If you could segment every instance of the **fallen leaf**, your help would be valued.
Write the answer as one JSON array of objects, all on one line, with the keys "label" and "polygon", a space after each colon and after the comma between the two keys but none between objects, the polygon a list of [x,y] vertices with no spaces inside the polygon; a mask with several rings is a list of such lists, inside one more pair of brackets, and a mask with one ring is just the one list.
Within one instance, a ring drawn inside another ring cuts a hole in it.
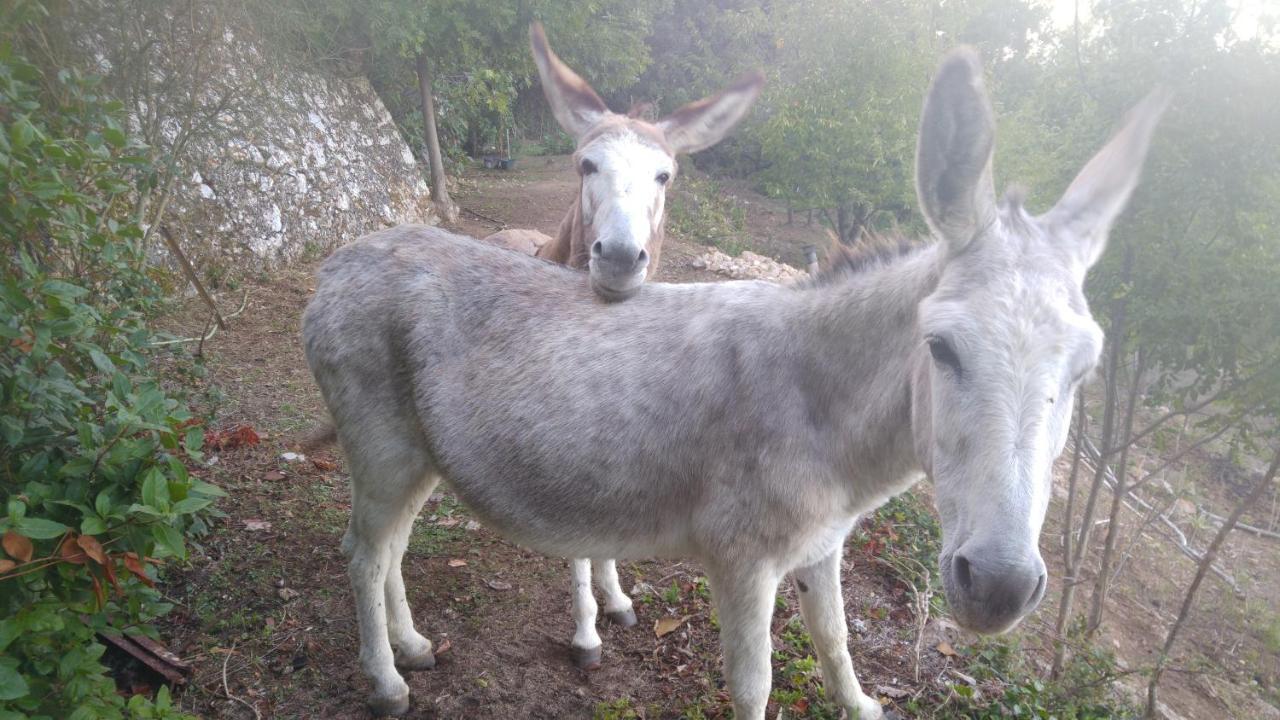
[{"label": "fallen leaf", "polygon": [[12,530],[4,532],[2,543],[4,551],[12,558],[24,563],[31,560],[33,553],[33,547],[31,541],[24,536],[20,535]]},{"label": "fallen leaf", "polygon": [[18,566],[14,561],[7,559],[0,559],[0,573],[5,573],[11,570]]},{"label": "fallen leaf", "polygon": [[955,657],[959,655],[950,644],[948,641],[944,640],[936,644],[935,648],[939,653],[947,657]]},{"label": "fallen leaf", "polygon": [[271,529],[271,522],[253,519],[244,520],[244,529],[248,531],[266,531]]},{"label": "fallen leaf", "polygon": [[445,528],[455,527],[460,524],[460,520],[450,517],[445,517],[436,521],[437,526]]},{"label": "fallen leaf", "polygon": [[277,481],[282,480],[286,477],[283,473],[277,470],[270,470],[263,475],[263,479],[269,481]]},{"label": "fallen leaf", "polygon": [[90,535],[81,535],[76,539],[76,544],[91,558],[100,565],[105,566],[108,564],[108,559],[99,541],[94,537]]},{"label": "fallen leaf", "polygon": [[125,553],[124,562],[127,570],[145,584],[151,587],[155,586],[154,581],[145,573],[145,569],[142,562],[136,554],[132,552]]},{"label": "fallen leaf", "polygon": [[977,686],[976,678],[960,671],[954,668],[950,668],[949,672],[958,679],[970,686],[975,687]]},{"label": "fallen leaf", "polygon": [[299,597],[300,593],[293,589],[286,587],[277,589],[277,595],[282,601],[289,602]]},{"label": "fallen leaf", "polygon": [[806,714],[809,707],[809,701],[805,697],[801,697],[791,704],[792,709],[801,714]]},{"label": "fallen leaf", "polygon": [[447,563],[449,567],[454,568],[464,567],[467,566],[467,561],[462,559],[458,559],[450,559]]},{"label": "fallen leaf", "polygon": [[434,654],[438,656],[447,652],[452,648],[452,644],[451,640],[446,638],[434,649]]},{"label": "fallen leaf", "polygon": [[882,685],[875,686],[875,694],[880,695],[897,700],[908,697],[911,693],[906,689]]},{"label": "fallen leaf", "polygon": [[336,470],[337,465],[334,461],[324,458],[312,458],[312,463],[315,468],[322,471],[327,471],[325,472]]},{"label": "fallen leaf", "polygon": [[229,450],[248,445],[257,445],[262,440],[250,425],[236,425],[224,430],[215,430],[207,435],[205,442],[206,446],[219,450]]},{"label": "fallen leaf", "polygon": [[501,580],[489,580],[485,583],[492,589],[498,591],[508,591],[512,589],[512,584]]},{"label": "fallen leaf", "polygon": [[659,619],[655,623],[654,631],[656,637],[660,638],[673,632],[683,625],[687,618],[682,617],[678,618],[670,617],[664,617]]}]

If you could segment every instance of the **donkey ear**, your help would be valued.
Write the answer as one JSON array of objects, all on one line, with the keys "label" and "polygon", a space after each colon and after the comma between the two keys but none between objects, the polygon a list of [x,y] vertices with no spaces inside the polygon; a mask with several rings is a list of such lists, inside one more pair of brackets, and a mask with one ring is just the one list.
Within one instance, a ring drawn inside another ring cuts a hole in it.
[{"label": "donkey ear", "polygon": [[928,91],[922,113],[916,161],[917,193],[925,217],[934,233],[958,251],[996,219],[996,203],[991,168],[995,130],[994,118],[984,85],[981,65],[974,49],[963,47],[952,51],[943,61]]},{"label": "donkey ear", "polygon": [[1158,88],[1150,93],[1129,113],[1118,132],[1084,167],[1055,206],[1042,217],[1042,221],[1059,237],[1078,243],[1080,256],[1086,267],[1094,265],[1103,252],[1111,225],[1124,208],[1138,181],[1154,130],[1169,102],[1171,94],[1166,88]]},{"label": "donkey ear", "polygon": [[740,76],[727,88],[718,94],[683,106],[657,123],[675,153],[690,153],[712,146],[718,142],[741,120],[758,96],[764,84],[764,75],[757,70]]},{"label": "donkey ear", "polygon": [[564,130],[576,139],[592,127],[608,112],[608,108],[591,87],[576,73],[561,61],[550,48],[541,23],[536,21],[530,25],[529,33],[532,52],[546,97],[558,122]]}]

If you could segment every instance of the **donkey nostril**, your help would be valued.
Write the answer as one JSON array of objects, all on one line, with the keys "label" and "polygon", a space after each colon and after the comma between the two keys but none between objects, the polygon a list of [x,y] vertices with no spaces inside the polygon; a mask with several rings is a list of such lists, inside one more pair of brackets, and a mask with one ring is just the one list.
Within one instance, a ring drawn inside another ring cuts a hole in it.
[{"label": "donkey nostril", "polygon": [[603,245],[601,241],[597,240],[592,244],[591,248],[591,252],[592,256],[597,258],[601,256],[603,249]]},{"label": "donkey nostril", "polygon": [[1040,599],[1042,597],[1045,590],[1047,579],[1047,573],[1040,573],[1037,584],[1024,605],[1024,607],[1036,604]]},{"label": "donkey nostril", "polygon": [[970,563],[963,555],[958,555],[954,558],[953,565],[957,581],[960,583],[961,588],[967,592],[972,589],[972,581]]},{"label": "donkey nostril", "polygon": [[648,254],[646,250],[642,248],[639,253],[637,259],[637,263],[642,264],[646,263],[648,260]]}]

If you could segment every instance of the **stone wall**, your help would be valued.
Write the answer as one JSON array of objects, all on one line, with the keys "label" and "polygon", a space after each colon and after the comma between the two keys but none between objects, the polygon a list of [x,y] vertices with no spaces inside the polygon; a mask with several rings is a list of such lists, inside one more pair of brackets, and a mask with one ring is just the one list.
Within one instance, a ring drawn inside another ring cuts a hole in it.
[{"label": "stone wall", "polygon": [[[130,116],[132,134],[176,161],[171,194],[160,218],[202,274],[211,277],[256,270],[305,257],[321,255],[368,232],[404,222],[436,222],[424,174],[377,94],[356,67],[343,69],[310,60],[284,46],[266,5],[188,1],[170,4],[147,2],[84,2],[58,20],[93,71],[105,75],[108,91],[121,100]],[[156,217],[162,192],[147,197],[146,221]],[[164,245],[158,242],[152,248],[161,262],[168,258]]]},{"label": "stone wall", "polygon": [[[268,264],[323,254],[366,233],[403,222],[436,222],[423,174],[378,96],[364,78],[334,78],[296,69],[276,71],[271,78],[244,78],[260,84],[256,97],[264,98],[265,106],[246,116],[257,121],[229,124],[194,142],[185,159],[186,168],[170,202],[169,225],[182,229],[184,241],[205,264],[223,265]],[[252,70],[227,66],[230,81],[252,74]]]}]

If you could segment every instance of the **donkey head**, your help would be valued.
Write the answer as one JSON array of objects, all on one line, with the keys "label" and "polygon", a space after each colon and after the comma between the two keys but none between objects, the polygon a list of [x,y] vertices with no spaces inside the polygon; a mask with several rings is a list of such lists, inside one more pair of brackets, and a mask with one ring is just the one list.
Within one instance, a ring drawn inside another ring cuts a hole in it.
[{"label": "donkey head", "polygon": [[1082,290],[1086,271],[1101,256],[1111,225],[1133,192],[1155,126],[1167,103],[1167,94],[1155,91],[1131,112],[1122,129],[1083,169],[1054,208],[1040,216],[1030,216],[1014,195],[999,203],[993,189],[992,166],[995,124],[975,52],[960,48],[943,62],[926,97],[918,139],[917,194],[932,232],[945,244],[938,286],[918,307],[922,343],[912,368],[913,430],[918,457],[935,484],[944,542],[940,563],[947,598],[960,624],[979,632],[1005,632],[1038,605],[1046,589],[1046,569],[1037,544],[1049,501],[1052,465],[1066,444],[1075,391],[1096,366],[1104,336],[1091,315]]},{"label": "donkey head", "polygon": [[677,172],[676,154],[698,151],[717,143],[742,118],[760,92],[764,78],[758,72],[745,75],[720,94],[689,104],[653,124],[638,118],[612,113],[589,85],[558,58],[549,47],[540,23],[530,26],[531,47],[545,94],[560,126],[578,142],[574,160],[581,179],[578,201],[582,240],[570,249],[569,264],[576,267],[588,266],[593,289],[605,300],[620,300],[631,296],[640,288],[648,273],[656,270],[661,247],[665,191]]}]

